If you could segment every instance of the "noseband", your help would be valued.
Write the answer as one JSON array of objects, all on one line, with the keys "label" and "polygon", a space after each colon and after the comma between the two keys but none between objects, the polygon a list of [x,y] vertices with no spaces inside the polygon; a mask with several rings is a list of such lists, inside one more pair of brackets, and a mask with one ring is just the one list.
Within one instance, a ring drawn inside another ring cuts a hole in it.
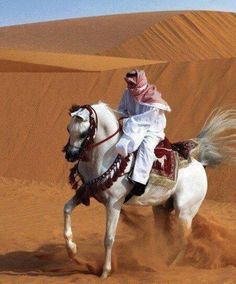
[{"label": "noseband", "polygon": [[98,126],[98,117],[96,112],[92,106],[88,105],[83,106],[76,106],[72,107],[70,111],[71,113],[80,109],[87,109],[89,112],[89,121],[90,125],[86,136],[79,150],[78,161],[73,167],[70,171],[69,178],[69,183],[71,184],[72,188],[76,190],[76,196],[77,202],[81,202],[86,205],[90,205],[90,197],[96,197],[97,192],[103,191],[111,187],[116,180],[123,175],[126,168],[128,164],[130,159],[130,154],[125,158],[118,154],[112,165],[100,176],[93,179],[89,181],[85,182],[83,177],[79,172],[79,161],[89,161],[88,157],[87,152],[107,141],[112,138],[119,133],[122,129],[120,122],[123,118],[119,119],[119,127],[113,134],[102,140],[94,144],[95,137]]},{"label": "noseband", "polygon": [[[79,148],[74,146],[74,147],[79,149],[78,161],[89,161],[88,157],[87,152],[100,145],[109,140],[119,133],[120,132],[122,128],[120,124],[119,123],[119,127],[116,132],[104,139],[96,143],[94,143],[94,141],[96,134],[98,126],[98,118],[97,114],[95,110],[92,106],[88,105],[85,105],[81,106],[76,106],[77,110],[82,109],[87,109],[89,113],[89,128],[86,136],[84,140]],[[94,113],[95,119],[93,116]]]}]

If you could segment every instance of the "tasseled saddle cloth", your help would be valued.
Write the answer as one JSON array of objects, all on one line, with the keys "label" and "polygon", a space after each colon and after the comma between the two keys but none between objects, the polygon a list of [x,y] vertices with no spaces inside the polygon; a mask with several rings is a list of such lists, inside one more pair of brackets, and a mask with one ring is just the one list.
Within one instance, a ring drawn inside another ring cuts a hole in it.
[{"label": "tasseled saddle cloth", "polygon": [[189,161],[190,157],[190,153],[192,149],[193,149],[198,145],[196,141],[190,140],[179,142],[171,144],[167,138],[166,138],[158,144],[154,151],[156,156],[150,176],[149,183],[153,185],[157,185],[162,186],[170,190],[176,183],[178,175],[178,170],[182,167],[187,165]]}]

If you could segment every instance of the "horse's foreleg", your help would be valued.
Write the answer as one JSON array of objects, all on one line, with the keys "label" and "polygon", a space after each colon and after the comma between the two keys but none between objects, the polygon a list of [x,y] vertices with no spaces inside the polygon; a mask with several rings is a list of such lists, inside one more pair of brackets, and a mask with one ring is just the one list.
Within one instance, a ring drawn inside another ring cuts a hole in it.
[{"label": "horse's foreleg", "polygon": [[107,278],[111,270],[111,260],[112,248],[115,238],[116,230],[120,214],[121,207],[122,205],[117,202],[108,202],[106,206],[106,213],[107,217],[106,226],[106,232],[104,240],[105,254],[105,258],[103,267],[103,271],[101,277],[103,278]]},{"label": "horse's foreleg", "polygon": [[71,214],[73,210],[79,203],[78,199],[75,194],[75,196],[66,203],[64,207],[64,237],[66,242],[66,246],[68,253],[69,257],[73,259],[75,257],[77,250],[76,245],[73,241],[73,237],[71,225]]}]

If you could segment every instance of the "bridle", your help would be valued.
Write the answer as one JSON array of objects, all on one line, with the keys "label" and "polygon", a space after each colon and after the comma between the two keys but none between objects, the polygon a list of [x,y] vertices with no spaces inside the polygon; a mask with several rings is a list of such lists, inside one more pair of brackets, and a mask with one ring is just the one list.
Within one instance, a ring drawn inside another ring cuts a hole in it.
[{"label": "bridle", "polygon": [[[116,180],[123,175],[128,164],[130,160],[130,155],[123,157],[119,154],[118,154],[110,167],[101,175],[90,180],[86,182],[82,176],[79,171],[79,165],[80,161],[89,161],[88,157],[87,152],[104,143],[112,138],[119,133],[122,129],[120,122],[123,118],[119,119],[119,128],[111,135],[100,141],[94,144],[95,137],[98,126],[98,118],[97,114],[95,110],[92,106],[88,105],[84,105],[82,106],[73,106],[70,111],[70,113],[83,109],[87,109],[89,113],[89,128],[86,136],[80,147],[75,147],[80,151],[77,157],[77,163],[71,168],[69,176],[69,183],[71,184],[72,188],[76,190],[76,197],[78,202],[81,202],[86,205],[89,205],[91,196],[95,197],[98,192],[103,191],[111,187]],[[66,150],[69,145],[69,142],[68,142],[63,151],[67,151]]]},{"label": "bridle", "polygon": [[96,134],[98,126],[98,117],[97,113],[94,108],[90,105],[83,105],[78,107],[77,111],[78,110],[83,109],[87,109],[89,113],[89,128],[86,136],[80,147],[73,146],[73,147],[78,149],[79,151],[78,160],[85,161],[89,161],[88,157],[87,152],[109,140],[118,134],[122,129],[119,118],[119,128],[111,135],[100,141],[96,143],[94,143],[94,141]]}]

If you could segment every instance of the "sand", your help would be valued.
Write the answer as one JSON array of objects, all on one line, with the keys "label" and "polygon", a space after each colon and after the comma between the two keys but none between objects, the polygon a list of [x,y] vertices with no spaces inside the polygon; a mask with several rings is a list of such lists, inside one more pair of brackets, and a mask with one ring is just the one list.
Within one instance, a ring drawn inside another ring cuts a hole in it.
[{"label": "sand", "polygon": [[[236,79],[235,39],[232,25],[236,14],[212,12],[182,12],[162,14],[158,13],[100,17],[0,28],[0,93],[0,146],[1,152],[0,175],[0,212],[1,216],[0,283],[100,283],[98,276],[101,271],[103,256],[103,239],[105,224],[105,209],[94,200],[89,208],[81,206],[74,212],[72,219],[81,265],[74,264],[67,257],[63,237],[63,205],[73,194],[67,183],[69,166],[60,151],[67,140],[68,109],[72,103],[83,104],[96,102],[101,99],[115,108],[125,86],[123,75],[131,68],[136,67],[145,70],[150,82],[155,83],[174,111],[168,115],[167,135],[172,142],[195,137],[209,114],[214,107],[235,105]],[[113,283],[234,283],[236,279],[235,259],[236,220],[235,167],[223,166],[207,170],[209,181],[208,194],[199,213],[194,220],[192,237],[181,265],[176,267],[169,266],[178,248],[178,239],[174,217],[170,218],[168,225],[154,224],[151,208],[125,207],[122,212],[113,253],[113,275],[104,282]],[[101,26],[95,38],[84,32],[88,26],[92,31],[96,24]],[[65,30],[69,33],[64,41],[58,41]],[[132,18],[136,20],[132,29],[126,29]],[[119,23],[114,37],[114,23]],[[77,32],[80,40],[73,40]],[[54,37],[49,36],[54,30]]]},{"label": "sand", "polygon": [[[113,57],[105,56],[85,55],[69,54],[46,52],[41,52],[21,50],[9,49],[0,49],[0,58],[5,64],[1,64],[1,68],[0,71],[19,71],[19,66],[21,63],[21,72],[28,71],[42,72],[44,67],[49,69],[45,69],[44,71],[52,71],[56,72],[56,67],[60,73],[60,71],[89,71],[94,72],[126,68],[129,67],[129,68],[146,65],[166,63],[165,61],[139,59],[131,58]],[[6,64],[6,60],[12,62],[11,68]],[[14,62],[16,70],[14,69]],[[31,69],[28,67],[31,66]]]},{"label": "sand", "polygon": [[[236,38],[233,36],[236,32],[236,24],[235,26],[236,17],[235,13],[204,12],[187,12],[183,14],[174,15],[169,19],[165,19],[146,29],[139,35],[130,39],[115,47],[102,53],[108,55],[152,59],[156,59],[167,60],[172,62],[183,61],[192,61],[216,58],[228,58],[236,56]],[[135,48],[128,48],[135,46]]]},{"label": "sand", "polygon": [[97,54],[98,53],[115,47],[133,37],[137,36],[147,28],[164,19],[169,18],[175,14],[183,13],[179,11],[177,12],[168,12],[140,13],[124,15],[101,16],[97,17],[63,20],[40,23],[20,25],[0,28],[0,47],[9,47],[30,50],[69,53]]}]

